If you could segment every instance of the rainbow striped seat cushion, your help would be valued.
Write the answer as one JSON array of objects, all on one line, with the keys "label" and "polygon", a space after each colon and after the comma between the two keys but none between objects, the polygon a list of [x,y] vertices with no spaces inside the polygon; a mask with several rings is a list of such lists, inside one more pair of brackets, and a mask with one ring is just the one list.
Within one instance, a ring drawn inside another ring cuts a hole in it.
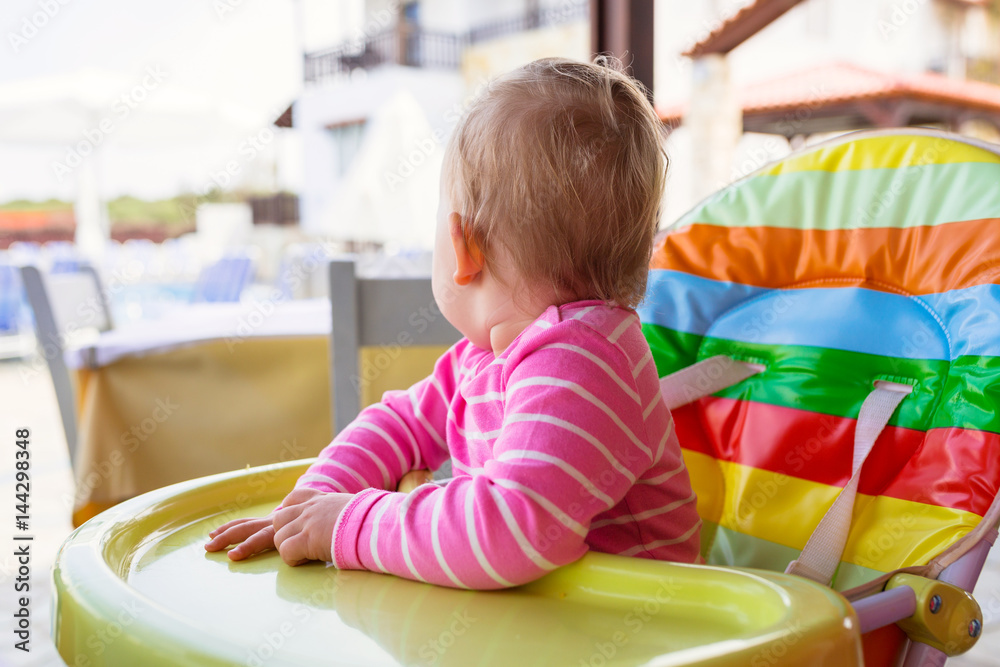
[{"label": "rainbow striped seat cushion", "polygon": [[716,193],[678,221],[655,249],[647,293],[639,313],[661,377],[718,353],[767,365],[765,371],[729,389],[675,410],[674,417],[703,520],[703,554],[709,563],[783,570],[798,553],[851,474],[854,429],[860,406],[878,378],[915,384],[878,440],[862,472],[851,534],[833,585],[843,591],[894,568],[924,564],[978,524],[1000,484],[1000,153],[954,136],[913,129],[852,134],[789,156]]}]

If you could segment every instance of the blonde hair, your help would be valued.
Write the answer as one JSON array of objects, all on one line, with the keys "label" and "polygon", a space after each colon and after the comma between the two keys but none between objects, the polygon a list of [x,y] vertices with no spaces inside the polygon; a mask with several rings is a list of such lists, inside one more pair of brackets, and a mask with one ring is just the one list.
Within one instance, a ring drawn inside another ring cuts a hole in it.
[{"label": "blonde hair", "polygon": [[660,123],[641,85],[627,75],[616,60],[600,57],[592,64],[552,58],[535,61],[493,81],[473,104],[451,137],[446,156],[446,174],[450,175],[452,204],[462,217],[467,238],[479,248],[488,267],[503,281],[505,272],[496,270],[498,258],[528,285],[550,285],[566,300],[592,298],[633,308],[643,297],[667,166]]}]

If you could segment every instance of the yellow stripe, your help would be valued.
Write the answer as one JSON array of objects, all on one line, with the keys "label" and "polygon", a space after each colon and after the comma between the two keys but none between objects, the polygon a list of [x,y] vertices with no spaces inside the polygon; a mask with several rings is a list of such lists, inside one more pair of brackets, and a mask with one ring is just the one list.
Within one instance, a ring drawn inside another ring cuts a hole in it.
[{"label": "yellow stripe", "polygon": [[[684,449],[684,457],[694,489],[698,496],[698,511],[703,520],[713,522],[732,530],[796,549],[801,550],[824,514],[840,492],[840,488],[717,459]],[[926,563],[979,523],[980,517],[974,513],[888,497],[858,494],[851,533],[842,560],[849,563],[880,571]]]},{"label": "yellow stripe", "polygon": [[759,175],[774,175],[804,171],[839,171],[905,167],[932,164],[941,164],[975,162],[1000,163],[1000,156],[980,148],[941,137],[913,135],[909,141],[900,141],[898,134],[867,138],[816,150],[801,156],[787,159],[760,173]]},{"label": "yellow stripe", "polygon": [[725,483],[718,460],[706,455],[682,448],[683,459],[688,470],[690,481],[697,497],[696,507],[699,517],[704,521],[717,524],[722,513]]},{"label": "yellow stripe", "polygon": [[981,517],[969,512],[882,496],[875,497],[857,494],[852,531],[842,561],[885,572],[893,568],[925,564],[981,522]]}]

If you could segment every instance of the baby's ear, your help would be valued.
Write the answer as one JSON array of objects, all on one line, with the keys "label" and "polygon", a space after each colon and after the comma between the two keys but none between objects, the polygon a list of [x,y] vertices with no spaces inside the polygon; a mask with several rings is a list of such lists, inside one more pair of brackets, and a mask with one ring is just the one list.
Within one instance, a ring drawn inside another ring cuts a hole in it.
[{"label": "baby's ear", "polygon": [[480,249],[473,239],[465,233],[465,226],[459,213],[453,211],[448,217],[451,239],[456,260],[456,268],[453,278],[456,284],[464,286],[470,284],[481,274],[483,267],[483,257]]}]

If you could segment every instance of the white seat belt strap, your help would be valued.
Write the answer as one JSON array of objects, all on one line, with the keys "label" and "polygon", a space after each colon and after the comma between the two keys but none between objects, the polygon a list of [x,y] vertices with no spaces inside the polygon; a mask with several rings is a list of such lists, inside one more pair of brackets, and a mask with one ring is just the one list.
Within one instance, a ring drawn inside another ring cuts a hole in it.
[{"label": "white seat belt strap", "polygon": [[877,439],[900,403],[914,389],[910,385],[884,381],[875,381],[875,387],[862,404],[856,425],[852,466],[852,476],[812,533],[798,559],[789,564],[786,573],[799,575],[829,586],[840,562],[850,531],[858,485],[863,466]]},{"label": "white seat belt strap", "polygon": [[679,407],[732,386],[764,370],[765,366],[735,360],[725,355],[718,355],[703,360],[661,378],[660,383],[661,392],[669,409],[673,410]]}]

